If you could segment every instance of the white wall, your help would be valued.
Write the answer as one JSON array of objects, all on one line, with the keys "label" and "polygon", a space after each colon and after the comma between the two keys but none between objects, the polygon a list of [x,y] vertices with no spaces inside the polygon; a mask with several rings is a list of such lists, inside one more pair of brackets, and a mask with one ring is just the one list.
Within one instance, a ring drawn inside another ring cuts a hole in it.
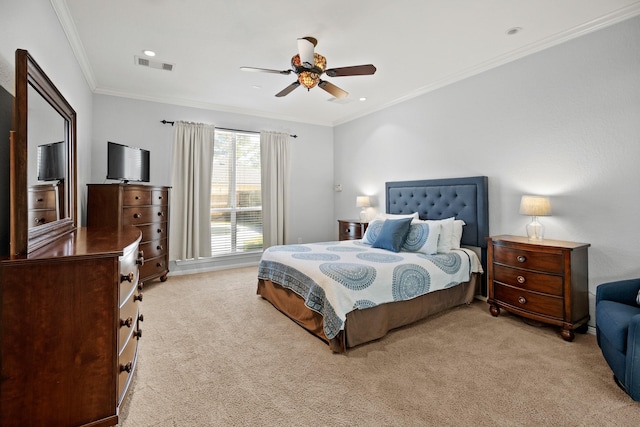
[{"label": "white wall", "polygon": [[520,195],[526,193],[551,195],[553,216],[542,218],[548,238],[590,243],[589,264],[592,324],[594,320],[593,300],[596,286],[605,281],[640,276],[640,231],[637,218],[640,213],[640,18],[635,18],[568,42],[340,126],[335,129],[334,163],[335,181],[343,183],[344,191],[336,194],[336,217],[355,216],[354,200],[358,194],[376,194],[379,198],[379,210],[384,211],[384,181],[483,175],[490,177],[490,233],[526,235],[525,226],[530,218],[518,215]]},{"label": "white wall", "polygon": [[[2,0],[0,11],[0,85],[10,93],[14,94],[15,60],[15,49],[26,49],[45,72],[77,113],[77,155],[79,203],[78,219],[83,209],[83,189],[88,180],[90,168],[90,142],[92,131],[92,93],[87,84],[53,8],[50,2],[45,0]],[[7,143],[5,135],[1,135],[2,143]],[[4,210],[9,207],[0,206]]]},{"label": "white wall", "polygon": [[[287,243],[308,242],[332,240],[338,227],[333,218],[333,129],[328,127],[275,120],[265,118],[172,105],[104,95],[94,95],[94,124],[92,142],[92,183],[105,183],[107,161],[106,156],[107,140],[148,149],[151,153],[151,184],[171,185],[171,153],[173,138],[173,126],[160,123],[164,119],[171,121],[180,120],[213,124],[219,127],[254,131],[269,130],[285,132],[299,136],[292,139],[291,214]],[[228,265],[233,260],[221,259],[203,264],[195,263],[188,267],[192,272],[194,268],[209,269],[213,266]],[[174,266],[171,271],[179,271],[181,266]]]}]

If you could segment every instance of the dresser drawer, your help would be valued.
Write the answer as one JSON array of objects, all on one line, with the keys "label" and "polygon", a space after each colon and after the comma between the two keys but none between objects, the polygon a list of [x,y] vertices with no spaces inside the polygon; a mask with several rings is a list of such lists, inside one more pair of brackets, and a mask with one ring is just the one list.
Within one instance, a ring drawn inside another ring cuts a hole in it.
[{"label": "dresser drawer", "polygon": [[139,207],[127,207],[123,208],[123,221],[124,225],[134,225],[165,221],[168,217],[167,206],[151,206],[149,207],[141,206]]},{"label": "dresser drawer", "polygon": [[125,190],[123,193],[123,204],[126,208],[126,206],[136,206],[151,205],[151,192],[146,189],[132,189],[130,190]]},{"label": "dresser drawer", "polygon": [[152,190],[151,195],[151,204],[156,205],[167,205],[169,199],[168,194],[168,190],[164,189],[166,190],[156,189],[158,190]]},{"label": "dresser drawer", "polygon": [[143,279],[150,276],[164,274],[168,268],[166,260],[166,256],[161,256],[159,257],[149,259],[145,257],[145,261],[144,265],[140,267],[140,274]]},{"label": "dresser drawer", "polygon": [[54,187],[48,190],[41,190],[29,191],[28,204],[28,209],[56,209],[56,195]]},{"label": "dresser drawer", "polygon": [[523,289],[535,291],[558,296],[563,296],[563,278],[560,276],[529,271],[495,264],[494,267],[494,280],[506,284]]},{"label": "dresser drawer", "polygon": [[146,242],[154,240],[163,239],[167,239],[167,224],[163,222],[159,223],[144,225],[138,227],[142,233],[142,242]]},{"label": "dresser drawer", "polygon": [[52,222],[57,220],[57,213],[55,209],[51,210],[32,210],[28,211],[28,221],[29,227],[31,227],[43,224]]},{"label": "dresser drawer", "polygon": [[144,256],[148,259],[160,256],[165,254],[168,248],[166,247],[167,242],[165,238],[161,240],[153,240],[145,243],[140,246],[144,253]]},{"label": "dresser drawer", "polygon": [[119,325],[118,346],[118,350],[122,351],[127,339],[131,334],[133,329],[136,328],[139,311],[137,302],[132,298],[138,293],[136,292],[130,296],[120,308],[119,315]]},{"label": "dresser drawer", "polygon": [[559,297],[539,294],[518,288],[511,287],[493,282],[494,292],[495,299],[518,309],[545,316],[555,318],[561,320],[564,314],[563,307],[563,298]]},{"label": "dresser drawer", "polygon": [[132,334],[129,338],[124,348],[120,353],[118,359],[118,403],[122,400],[126,391],[127,387],[130,382],[136,364],[138,339]]},{"label": "dresser drawer", "polygon": [[518,248],[507,247],[499,245],[493,246],[493,262],[521,268],[559,274],[563,274],[563,256],[558,253],[538,252],[516,249]]}]

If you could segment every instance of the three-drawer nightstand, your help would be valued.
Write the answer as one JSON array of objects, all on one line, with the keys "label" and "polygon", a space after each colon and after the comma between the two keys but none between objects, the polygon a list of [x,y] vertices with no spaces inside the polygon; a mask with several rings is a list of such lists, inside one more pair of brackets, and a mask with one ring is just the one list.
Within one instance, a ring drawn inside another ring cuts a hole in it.
[{"label": "three-drawer nightstand", "polygon": [[339,226],[339,240],[351,240],[362,239],[366,230],[368,225],[368,221],[352,220],[338,220]]},{"label": "three-drawer nightstand", "polygon": [[553,240],[531,241],[526,237],[502,235],[488,238],[488,302],[492,316],[499,316],[501,308],[518,315],[541,322],[561,326],[561,337],[567,341],[571,341],[575,338],[574,330],[583,333],[587,331],[589,316],[588,285],[588,248],[591,244]]}]

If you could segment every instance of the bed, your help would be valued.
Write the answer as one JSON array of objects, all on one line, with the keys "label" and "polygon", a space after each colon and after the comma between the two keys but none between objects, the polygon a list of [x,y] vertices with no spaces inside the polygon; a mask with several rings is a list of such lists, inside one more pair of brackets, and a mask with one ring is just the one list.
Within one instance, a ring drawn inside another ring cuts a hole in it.
[{"label": "bed", "polygon": [[[418,214],[418,220],[412,220],[411,227],[417,224],[435,230],[433,223],[442,223],[449,218],[465,221],[459,241],[460,247],[446,253],[394,251],[371,246],[373,229],[380,230],[380,224],[372,222],[362,240],[278,246],[267,248],[259,264],[257,294],[308,331],[325,341],[333,352],[340,353],[358,345],[381,338],[393,329],[404,326],[456,306],[470,303],[476,294],[486,294],[482,272],[486,271],[486,251],[488,234],[488,177],[473,177],[394,182],[385,183],[386,214],[388,218],[399,218],[403,215]],[[377,289],[365,298],[358,297],[360,291],[373,289]],[[435,264],[418,277],[416,271],[427,267],[426,263]],[[398,286],[403,273],[409,286]]]}]

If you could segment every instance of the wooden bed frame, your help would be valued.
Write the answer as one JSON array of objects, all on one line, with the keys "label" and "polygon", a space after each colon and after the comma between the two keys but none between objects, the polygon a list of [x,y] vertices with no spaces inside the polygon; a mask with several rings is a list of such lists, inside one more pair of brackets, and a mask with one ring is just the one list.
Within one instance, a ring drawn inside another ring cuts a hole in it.
[{"label": "wooden bed frame", "polygon": [[[486,295],[486,281],[480,274],[473,274],[471,280],[460,285],[430,293],[410,300],[393,302],[364,309],[357,309],[347,314],[344,328],[334,339],[328,339],[323,332],[323,319],[321,315],[305,306],[303,298],[294,292],[268,280],[258,279],[257,293],[294,321],[313,334],[327,342],[331,350],[338,353],[345,352],[347,348],[381,338],[390,330],[409,324],[458,305],[470,303],[476,294]],[[444,219],[452,216],[465,221],[461,245],[479,248],[481,263],[485,272],[487,271],[486,252],[489,233],[488,218],[488,180],[486,176],[461,178],[395,182],[386,182],[386,212],[393,214],[410,214],[418,211],[420,219]]]}]

